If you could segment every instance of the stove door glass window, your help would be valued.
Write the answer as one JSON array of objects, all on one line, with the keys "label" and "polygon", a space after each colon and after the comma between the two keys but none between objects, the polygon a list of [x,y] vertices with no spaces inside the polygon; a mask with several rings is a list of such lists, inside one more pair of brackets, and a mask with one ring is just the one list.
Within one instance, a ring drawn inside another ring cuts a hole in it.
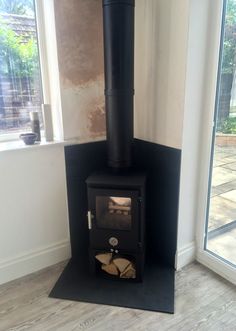
[{"label": "stove door glass window", "polygon": [[120,230],[131,230],[131,198],[124,197],[102,196],[96,196],[96,220],[98,228],[102,228]]}]

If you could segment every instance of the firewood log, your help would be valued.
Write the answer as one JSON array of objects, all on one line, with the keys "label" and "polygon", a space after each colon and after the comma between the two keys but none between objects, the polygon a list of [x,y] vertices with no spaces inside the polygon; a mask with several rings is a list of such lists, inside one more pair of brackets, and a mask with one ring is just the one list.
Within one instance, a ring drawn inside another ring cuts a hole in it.
[{"label": "firewood log", "polygon": [[125,258],[114,258],[113,261],[114,264],[116,265],[118,269],[121,273],[124,272],[124,271],[131,263],[132,262]]},{"label": "firewood log", "polygon": [[112,257],[112,253],[103,253],[101,254],[97,254],[95,257],[98,261],[105,265],[108,265],[111,261]]},{"label": "firewood log", "polygon": [[114,203],[120,206],[130,206],[131,202],[131,199],[130,198],[114,197],[110,197],[110,200]]},{"label": "firewood log", "polygon": [[136,278],[136,271],[132,263],[130,264],[129,264],[125,270],[120,274],[120,278],[132,278],[132,279]]},{"label": "firewood log", "polygon": [[104,264],[101,266],[102,270],[103,270],[109,274],[117,276],[119,276],[119,272],[117,267],[116,266],[112,261],[110,264],[106,265]]},{"label": "firewood log", "polygon": [[130,211],[130,207],[128,206],[123,206],[111,204],[109,203],[108,209],[111,210],[109,209],[113,210],[117,210]]}]

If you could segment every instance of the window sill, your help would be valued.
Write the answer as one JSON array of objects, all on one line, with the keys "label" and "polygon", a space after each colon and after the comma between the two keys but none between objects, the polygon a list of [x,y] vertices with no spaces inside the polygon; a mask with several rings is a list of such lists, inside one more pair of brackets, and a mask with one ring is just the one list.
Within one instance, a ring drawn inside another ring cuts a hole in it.
[{"label": "window sill", "polygon": [[25,145],[24,141],[18,140],[4,142],[0,142],[0,152],[11,151],[20,150],[39,149],[52,146],[59,145],[65,145],[65,142],[63,141],[58,141],[46,142],[45,139],[41,139],[43,140],[39,143],[36,143],[32,145]]},{"label": "window sill", "polygon": [[[0,152],[13,151],[22,150],[39,149],[54,146],[56,145],[67,146],[92,142],[90,140],[76,139],[64,140],[58,141],[46,142],[44,137],[40,143],[36,143],[33,145],[25,145],[23,141],[22,140],[18,140],[10,141],[0,142]],[[96,139],[93,139],[93,142],[97,141],[101,141],[105,140],[105,137],[100,137]]]}]

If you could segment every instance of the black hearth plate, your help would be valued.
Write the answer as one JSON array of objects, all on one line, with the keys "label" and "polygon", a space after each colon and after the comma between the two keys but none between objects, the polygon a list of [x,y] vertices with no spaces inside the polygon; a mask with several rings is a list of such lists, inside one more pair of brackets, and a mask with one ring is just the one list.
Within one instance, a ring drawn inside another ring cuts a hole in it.
[{"label": "black hearth plate", "polygon": [[174,282],[175,272],[172,267],[155,264],[146,264],[144,275],[144,280],[142,283],[132,282],[126,282],[118,280],[100,278],[89,273],[88,266],[71,260],[67,265],[56,283],[49,296],[53,298],[57,298],[91,303],[117,306],[138,309],[170,313],[174,313]]}]

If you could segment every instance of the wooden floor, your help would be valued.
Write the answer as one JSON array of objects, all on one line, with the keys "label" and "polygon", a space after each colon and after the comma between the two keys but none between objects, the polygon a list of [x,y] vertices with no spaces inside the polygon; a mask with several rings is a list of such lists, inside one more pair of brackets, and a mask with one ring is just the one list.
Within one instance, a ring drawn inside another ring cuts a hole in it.
[{"label": "wooden floor", "polygon": [[0,287],[0,331],[7,331],[14,330],[21,331],[25,330],[42,331],[74,331],[78,330],[109,331],[121,331],[125,330],[142,331],[153,331],[176,330],[187,331],[198,330],[211,331],[236,330],[236,291],[235,287],[197,263],[189,265],[176,275],[176,306],[174,315],[107,306],[59,300],[48,298],[48,294],[57,279],[65,264],[63,263],[1,286]]}]

